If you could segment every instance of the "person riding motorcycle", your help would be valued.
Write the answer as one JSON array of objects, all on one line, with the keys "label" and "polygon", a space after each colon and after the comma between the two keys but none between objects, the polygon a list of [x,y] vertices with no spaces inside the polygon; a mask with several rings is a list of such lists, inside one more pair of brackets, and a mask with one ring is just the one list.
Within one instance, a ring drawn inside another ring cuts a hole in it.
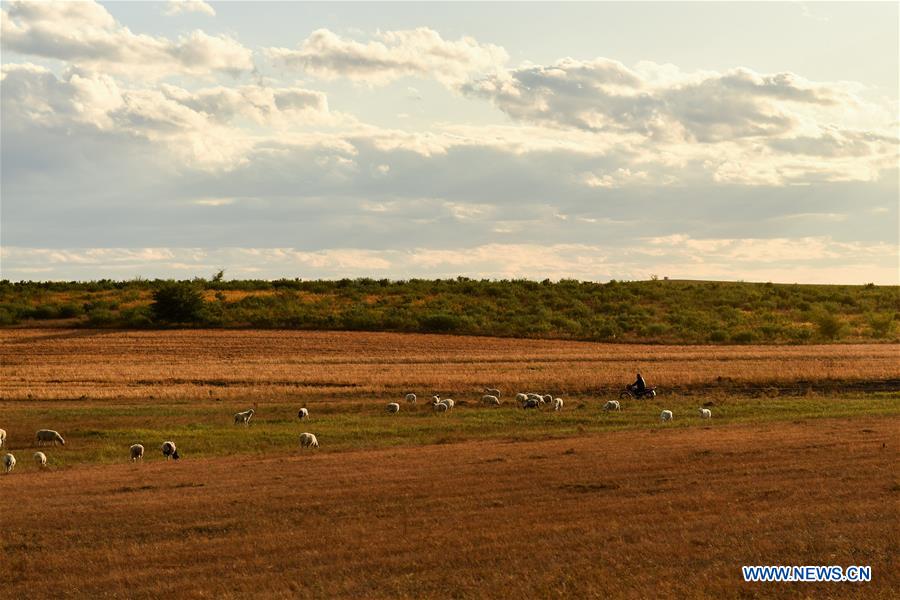
[{"label": "person riding motorcycle", "polygon": [[636,377],[636,381],[628,386],[628,389],[640,395],[644,393],[647,388],[644,380],[640,373],[637,373]]}]

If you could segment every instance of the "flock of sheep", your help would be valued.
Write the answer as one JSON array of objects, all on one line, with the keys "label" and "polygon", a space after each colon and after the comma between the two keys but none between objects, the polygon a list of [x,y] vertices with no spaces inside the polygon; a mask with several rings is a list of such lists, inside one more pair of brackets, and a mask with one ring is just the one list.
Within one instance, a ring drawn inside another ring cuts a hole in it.
[{"label": "flock of sheep", "polygon": [[[525,410],[539,409],[544,406],[549,406],[554,411],[562,411],[565,401],[548,394],[543,395],[532,392],[516,394],[515,401],[519,407]],[[63,437],[55,430],[42,429],[36,432],[35,440],[37,445],[52,444],[66,445]],[[431,402],[432,410],[437,413],[444,413],[453,409],[456,403],[450,398],[441,399],[440,395],[434,395]],[[500,389],[486,388],[480,402],[485,406],[502,406]],[[300,448],[319,448],[319,443],[315,434],[304,431],[299,437]],[[178,460],[180,456],[174,442],[165,440],[160,449],[166,459]],[[255,413],[254,408],[234,414],[234,424],[248,426]],[[144,445],[135,444],[130,447],[130,457],[132,462],[142,460],[144,455]],[[2,465],[7,474],[13,470],[17,461],[13,454],[7,452],[2,459]],[[44,452],[39,451],[34,453],[33,458],[39,468],[46,468],[48,459]],[[602,408],[606,411],[621,411],[621,405],[618,400],[608,400]],[[401,405],[397,402],[390,402],[385,409],[390,414],[400,413]],[[662,422],[672,421],[674,417],[672,410],[663,410],[659,416]],[[709,408],[699,408],[699,418],[708,419],[713,416]],[[298,420],[305,420],[309,419],[309,410],[304,407],[298,411]],[[405,402],[412,404],[417,403],[417,396],[413,392],[405,395]],[[6,443],[6,431],[0,428],[0,449]]]}]

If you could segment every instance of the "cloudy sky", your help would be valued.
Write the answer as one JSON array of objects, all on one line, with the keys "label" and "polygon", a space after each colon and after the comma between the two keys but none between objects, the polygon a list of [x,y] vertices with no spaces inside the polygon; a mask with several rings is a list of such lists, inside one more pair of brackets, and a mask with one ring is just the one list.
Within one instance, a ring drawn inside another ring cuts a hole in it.
[{"label": "cloudy sky", "polygon": [[208,276],[223,267],[228,278],[441,277],[643,279],[650,277],[826,283],[898,283],[898,3],[379,4],[199,3],[2,3],[2,192],[0,222],[2,277],[14,280]]}]

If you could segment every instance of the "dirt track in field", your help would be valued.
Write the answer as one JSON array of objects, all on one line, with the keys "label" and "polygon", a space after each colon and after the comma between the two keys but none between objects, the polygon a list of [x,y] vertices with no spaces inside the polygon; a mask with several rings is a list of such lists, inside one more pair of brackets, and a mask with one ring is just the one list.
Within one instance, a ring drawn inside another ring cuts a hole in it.
[{"label": "dirt track in field", "polygon": [[[897,589],[900,418],[886,417],[617,433],[542,442],[484,442],[333,454],[295,453],[286,456],[130,464],[0,476],[3,522],[0,579],[7,598],[42,597],[224,598],[263,597],[431,598],[608,597],[834,597],[889,598]],[[872,565],[874,581],[868,584],[750,584],[741,582],[741,564]]]},{"label": "dirt track in field", "polygon": [[786,346],[655,346],[410,334],[233,330],[119,331],[63,329],[1,329],[0,334],[0,396],[3,400],[38,399],[110,399],[241,397],[327,396],[358,397],[425,389],[457,394],[479,393],[486,386],[511,390],[543,389],[566,395],[618,389],[633,380],[635,371],[642,371],[649,382],[671,390],[702,389],[775,389],[785,392],[849,385],[892,391],[900,388],[900,346],[888,344]]}]

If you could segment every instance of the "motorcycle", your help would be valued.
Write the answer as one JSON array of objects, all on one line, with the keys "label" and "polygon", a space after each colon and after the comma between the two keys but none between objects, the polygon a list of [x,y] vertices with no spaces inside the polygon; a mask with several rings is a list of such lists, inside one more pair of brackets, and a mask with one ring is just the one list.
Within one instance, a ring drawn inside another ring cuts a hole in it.
[{"label": "motorcycle", "polygon": [[640,392],[631,384],[626,387],[619,395],[619,399],[644,399],[657,397],[656,387],[649,387]]}]

